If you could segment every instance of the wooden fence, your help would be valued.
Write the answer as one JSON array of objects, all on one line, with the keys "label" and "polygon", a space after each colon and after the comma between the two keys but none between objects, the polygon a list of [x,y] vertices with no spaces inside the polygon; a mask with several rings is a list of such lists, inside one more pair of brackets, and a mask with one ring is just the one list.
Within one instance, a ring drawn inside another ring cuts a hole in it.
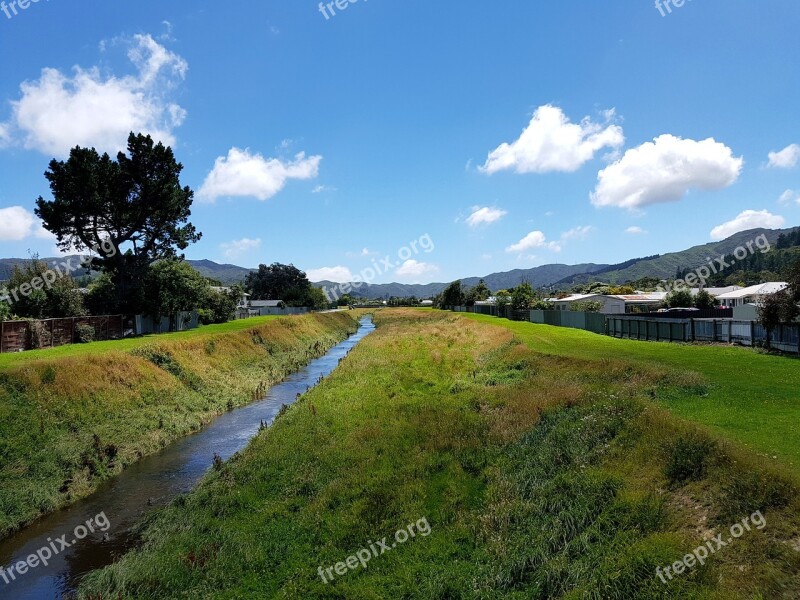
[{"label": "wooden fence", "polygon": [[120,315],[107,316],[81,317],[32,321],[6,321],[0,322],[0,353],[13,352],[19,352],[32,349],[57,347],[78,342],[81,331],[81,326],[93,329],[92,340],[97,341],[123,338],[127,334],[133,333],[133,325],[130,319]]}]

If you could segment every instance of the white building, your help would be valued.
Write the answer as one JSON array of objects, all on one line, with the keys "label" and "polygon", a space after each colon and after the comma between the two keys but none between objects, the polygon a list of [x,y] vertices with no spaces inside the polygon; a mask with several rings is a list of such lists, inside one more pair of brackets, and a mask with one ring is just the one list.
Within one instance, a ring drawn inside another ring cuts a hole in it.
[{"label": "white building", "polygon": [[728,293],[737,291],[742,289],[741,286],[732,285],[734,286],[720,287],[716,288],[712,287],[700,288],[691,288],[690,291],[693,296],[697,296],[701,290],[701,289],[709,293],[712,297],[717,298],[722,295]]},{"label": "white building", "polygon": [[602,306],[600,312],[604,314],[621,314],[645,312],[654,312],[661,307],[666,297],[666,292],[654,292],[650,293],[640,293],[629,295],[578,294],[559,299],[549,299],[548,301],[553,303],[555,310],[571,310],[576,303],[593,302],[599,302]]},{"label": "white building", "polygon": [[787,288],[788,284],[784,282],[770,282],[744,288],[717,296],[717,299],[722,306],[731,308],[748,304],[758,304],[765,297],[781,291]]}]

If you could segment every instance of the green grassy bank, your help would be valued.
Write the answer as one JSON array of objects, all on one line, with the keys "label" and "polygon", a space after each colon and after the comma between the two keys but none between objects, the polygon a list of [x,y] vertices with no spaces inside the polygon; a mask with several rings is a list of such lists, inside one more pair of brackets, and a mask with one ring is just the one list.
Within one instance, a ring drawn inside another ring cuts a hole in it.
[{"label": "green grassy bank", "polygon": [[593,334],[581,330],[518,322],[478,315],[466,315],[471,319],[507,329],[535,351],[549,355],[576,358],[597,362],[612,358],[628,361],[647,368],[695,373],[705,381],[703,393],[696,396],[659,395],[657,399],[674,414],[704,424],[752,449],[769,461],[780,460],[791,465],[800,476],[800,359],[737,346],[676,344],[662,342],[640,342]]},{"label": "green grassy bank", "polygon": [[[266,598],[387,599],[703,598],[718,599],[796,598],[800,593],[799,508],[794,477],[725,439],[675,417],[653,401],[653,394],[687,401],[704,397],[708,383],[696,373],[615,359],[596,360],[539,354],[506,330],[438,311],[388,310],[377,313],[378,330],[362,342],[334,372],[228,463],[207,475],[198,488],[143,523],[143,546],[112,566],[92,574],[83,582],[82,599]],[[671,564],[757,510],[767,524],[748,532],[686,572],[662,583],[655,570]],[[394,532],[415,523],[418,534],[403,541]],[[351,557],[377,546],[364,567]]]},{"label": "green grassy bank", "polygon": [[230,325],[141,340],[106,342],[26,354],[0,368],[0,538],[38,517],[93,492],[98,484],[143,456],[155,452],[177,438],[198,430],[221,412],[251,401],[257,388],[273,384],[345,338],[358,327],[349,314],[339,313],[263,320],[240,321]]}]

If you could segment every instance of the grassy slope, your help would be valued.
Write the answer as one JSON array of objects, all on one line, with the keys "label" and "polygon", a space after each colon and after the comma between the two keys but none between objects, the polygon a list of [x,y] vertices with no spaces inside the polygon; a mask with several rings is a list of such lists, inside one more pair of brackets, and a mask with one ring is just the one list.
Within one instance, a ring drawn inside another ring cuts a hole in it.
[{"label": "grassy slope", "polygon": [[40,515],[52,511],[92,492],[103,479],[181,436],[197,430],[226,409],[251,401],[257,387],[274,383],[346,337],[357,328],[352,316],[339,313],[264,320],[256,319],[191,332],[128,341],[101,343],[27,354],[0,370],[0,537]]},{"label": "grassy slope", "polygon": [[636,362],[654,367],[696,372],[709,380],[707,394],[700,397],[663,397],[663,404],[676,414],[711,427],[768,457],[778,456],[800,472],[800,364],[797,358],[767,354],[748,348],[631,341],[593,334],[580,330],[509,321],[481,315],[467,315],[472,319],[508,329],[536,351],[548,354],[599,361],[612,357]]},{"label": "grassy slope", "polygon": [[150,335],[119,340],[96,342],[84,345],[79,344],[67,345],[55,348],[30,351],[19,353],[8,353],[0,354],[0,371],[7,368],[41,360],[51,360],[60,358],[88,356],[105,354],[110,351],[127,351],[154,343],[161,343],[191,339],[195,337],[204,337],[224,334],[251,329],[258,327],[280,317],[277,316],[267,316],[233,321],[224,324],[204,326],[190,331],[155,335]]},{"label": "grassy slope", "polygon": [[[791,480],[777,472],[765,473],[756,461],[722,441],[690,460],[699,475],[686,481],[668,481],[664,468],[706,441],[706,434],[678,421],[649,401],[651,391],[694,399],[705,383],[698,376],[611,360],[602,362],[537,354],[500,327],[489,327],[444,312],[393,310],[378,313],[378,331],[364,340],[334,373],[221,470],[209,474],[195,491],[153,517],[144,529],[145,547],[84,581],[82,598],[326,598],[349,599],[406,598],[713,598],[717,599],[798,597],[798,555],[787,542],[796,532],[799,505]],[[742,537],[700,569],[662,586],[654,568],[676,561],[707,537],[759,509],[765,512],[769,527]],[[327,585],[318,577],[318,566],[328,567],[422,516],[428,519],[433,533],[411,540]]]}]

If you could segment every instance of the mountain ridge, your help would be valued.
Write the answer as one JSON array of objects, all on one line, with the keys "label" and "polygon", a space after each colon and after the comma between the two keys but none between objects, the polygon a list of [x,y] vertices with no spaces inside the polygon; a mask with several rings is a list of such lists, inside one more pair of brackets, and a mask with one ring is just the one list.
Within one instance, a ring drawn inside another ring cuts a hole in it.
[{"label": "mountain ridge", "polygon": [[[461,278],[462,285],[469,287],[476,285],[482,278],[492,290],[510,288],[527,281],[537,288],[546,287],[565,289],[573,285],[595,281],[614,284],[619,284],[645,277],[664,279],[672,278],[678,269],[695,269],[724,254],[730,254],[737,248],[746,247],[749,241],[757,252],[755,241],[763,236],[771,246],[775,245],[779,235],[795,231],[797,226],[783,229],[753,229],[737,233],[723,240],[699,245],[680,251],[631,259],[614,264],[581,263],[576,265],[548,264],[532,268],[491,273],[482,277]],[[365,298],[409,297],[430,298],[441,292],[450,282],[435,282],[424,284],[406,284],[394,282],[382,284],[361,284],[350,291],[351,296]],[[186,261],[203,276],[219,281],[225,286],[243,282],[247,274],[255,270],[231,264],[221,264],[207,259]],[[23,265],[31,259],[8,258],[0,260],[0,280],[8,280],[14,266]],[[342,285],[329,281],[312,282],[317,287],[335,290]],[[70,257],[41,259],[50,264],[66,260]],[[85,270],[79,269],[72,275],[79,277],[86,274]]]}]

